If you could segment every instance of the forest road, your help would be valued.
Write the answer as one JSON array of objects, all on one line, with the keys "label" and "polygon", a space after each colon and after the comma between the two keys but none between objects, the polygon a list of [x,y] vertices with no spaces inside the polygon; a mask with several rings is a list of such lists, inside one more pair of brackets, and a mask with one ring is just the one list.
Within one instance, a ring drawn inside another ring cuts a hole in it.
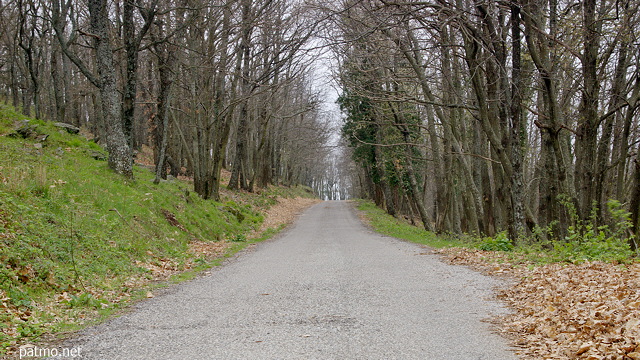
[{"label": "forest road", "polygon": [[294,225],[275,239],[261,244],[205,276],[170,288],[162,294],[136,305],[132,311],[108,322],[85,330],[62,346],[79,348],[82,359],[424,359],[497,360],[516,359],[506,340],[494,333],[486,319],[508,311],[492,299],[491,288],[499,282],[463,267],[444,264],[426,248],[376,234],[363,225],[348,202],[328,201],[313,206],[300,216]]}]

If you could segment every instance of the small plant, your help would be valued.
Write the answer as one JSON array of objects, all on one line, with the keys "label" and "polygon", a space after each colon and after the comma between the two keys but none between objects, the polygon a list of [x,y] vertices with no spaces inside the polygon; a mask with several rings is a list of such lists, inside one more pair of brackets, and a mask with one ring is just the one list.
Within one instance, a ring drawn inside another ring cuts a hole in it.
[{"label": "small plant", "polygon": [[479,246],[479,250],[490,251],[512,251],[514,248],[514,246],[510,239],[509,240],[505,232],[501,232],[494,237],[490,237],[484,238],[482,242]]},{"label": "small plant", "polygon": [[47,169],[43,166],[38,166],[34,171],[33,175],[33,179],[34,183],[31,191],[33,195],[43,198],[49,198],[50,188],[48,182]]},{"label": "small plant", "polygon": [[71,308],[86,307],[90,307],[99,308],[107,302],[96,298],[90,293],[83,293],[79,295],[70,295],[70,300],[66,301],[67,305]]},{"label": "small plant", "polygon": [[32,306],[32,302],[28,294],[17,289],[13,289],[9,288],[7,292],[12,304],[16,307],[22,307],[31,308]]},{"label": "small plant", "polygon": [[231,240],[234,242],[246,242],[247,240],[247,239],[246,235],[242,234],[236,234]]}]

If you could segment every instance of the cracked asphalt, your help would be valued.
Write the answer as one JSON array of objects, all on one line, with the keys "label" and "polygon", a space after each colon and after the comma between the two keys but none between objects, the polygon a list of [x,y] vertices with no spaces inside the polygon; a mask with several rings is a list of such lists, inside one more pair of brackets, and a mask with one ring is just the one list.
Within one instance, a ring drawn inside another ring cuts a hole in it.
[{"label": "cracked asphalt", "polygon": [[516,360],[507,341],[492,331],[488,318],[505,313],[506,309],[493,299],[492,288],[500,282],[463,267],[445,264],[423,247],[380,235],[363,226],[348,202],[328,201],[313,206],[300,216],[294,225],[278,237],[261,244],[198,279],[174,286],[153,298],[137,304],[130,312],[98,326],[88,328],[62,346],[79,348],[82,359],[402,359]]}]

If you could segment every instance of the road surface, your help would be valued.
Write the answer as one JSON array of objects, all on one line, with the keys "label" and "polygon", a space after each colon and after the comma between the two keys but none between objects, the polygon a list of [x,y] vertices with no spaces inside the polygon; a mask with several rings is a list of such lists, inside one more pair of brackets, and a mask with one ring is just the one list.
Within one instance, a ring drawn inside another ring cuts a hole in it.
[{"label": "road surface", "polygon": [[374,233],[361,224],[350,204],[343,202],[323,202],[307,210],[290,229],[276,239],[263,243],[203,277],[171,288],[161,295],[138,304],[131,312],[101,325],[87,329],[63,346],[79,348],[82,359],[403,359],[485,359],[489,360],[516,359],[505,340],[491,331],[491,325],[483,320],[507,311],[492,299],[491,289],[498,281],[462,267],[444,264],[425,248]]}]

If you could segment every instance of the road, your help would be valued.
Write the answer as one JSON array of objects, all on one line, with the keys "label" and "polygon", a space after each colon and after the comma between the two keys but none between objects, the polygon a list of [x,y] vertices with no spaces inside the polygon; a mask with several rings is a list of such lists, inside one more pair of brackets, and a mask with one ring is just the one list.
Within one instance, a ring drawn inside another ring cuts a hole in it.
[{"label": "road", "polygon": [[485,359],[489,360],[516,359],[505,340],[491,331],[491,325],[484,320],[507,311],[492,299],[491,289],[498,281],[462,267],[444,264],[422,247],[379,235],[363,226],[348,202],[323,202],[307,210],[290,229],[277,238],[263,243],[203,277],[171,288],[155,298],[137,304],[131,312],[101,325],[87,329],[63,346],[79,348],[83,359],[398,359]]}]

